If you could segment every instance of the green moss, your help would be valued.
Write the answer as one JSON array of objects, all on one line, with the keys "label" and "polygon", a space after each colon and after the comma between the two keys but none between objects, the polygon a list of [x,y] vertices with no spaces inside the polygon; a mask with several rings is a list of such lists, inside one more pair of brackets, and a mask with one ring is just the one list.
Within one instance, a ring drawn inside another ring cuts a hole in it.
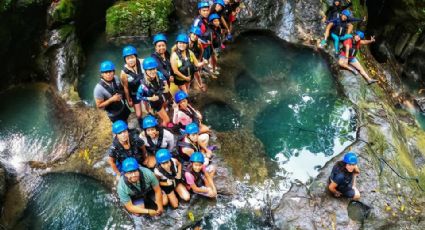
[{"label": "green moss", "polygon": [[3,0],[1,1],[0,2],[0,13],[1,13],[8,10],[11,7],[13,0]]},{"label": "green moss", "polygon": [[68,25],[70,24],[66,25],[65,25],[59,28],[59,35],[62,42],[64,42],[71,33],[75,31],[75,27],[72,25]]},{"label": "green moss", "polygon": [[75,6],[73,0],[60,0],[57,6],[56,6],[51,14],[52,20],[53,18],[53,23],[65,23],[70,21],[74,18],[75,12]]},{"label": "green moss", "polygon": [[368,125],[368,137],[369,141],[373,143],[373,149],[376,153],[381,155],[382,156],[385,150],[388,149],[388,145],[385,137],[381,132],[381,130],[376,126],[372,125]]},{"label": "green moss", "polygon": [[108,38],[125,35],[150,36],[155,33],[167,31],[169,27],[168,17],[172,11],[172,0],[133,0],[129,1],[122,1],[109,8],[106,15],[106,31]]}]

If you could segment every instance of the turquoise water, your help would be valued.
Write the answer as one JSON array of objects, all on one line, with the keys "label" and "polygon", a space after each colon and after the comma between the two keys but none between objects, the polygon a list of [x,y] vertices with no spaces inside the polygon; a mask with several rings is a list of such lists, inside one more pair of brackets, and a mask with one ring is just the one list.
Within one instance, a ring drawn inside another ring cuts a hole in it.
[{"label": "turquoise water", "polygon": [[[210,87],[221,87],[225,90],[233,91],[234,95],[231,100],[238,104],[242,104],[242,116],[234,116],[226,110],[226,106],[217,106],[209,107],[203,111],[207,120],[214,116],[214,122],[210,123],[215,130],[236,130],[242,127],[248,127],[264,145],[267,154],[271,160],[281,163],[276,171],[287,170],[293,174],[290,178],[304,180],[317,174],[317,169],[323,165],[335,154],[340,152],[355,139],[355,113],[348,101],[338,93],[338,89],[326,62],[320,55],[312,50],[288,45],[269,34],[260,33],[248,33],[238,38],[230,52],[229,56],[223,55],[227,63],[235,63],[239,65],[228,65],[224,64],[221,78],[226,79],[231,78],[235,84],[217,84]],[[238,122],[225,122],[231,118]]]},{"label": "turquoise water", "polygon": [[213,126],[215,130],[222,132],[222,131],[226,131],[235,129],[240,127],[240,116],[239,112],[232,108],[228,105],[224,103],[220,102],[209,104],[202,110],[205,116],[205,124]]},{"label": "turquoise water", "polygon": [[41,183],[39,183],[32,193],[27,207],[24,213],[23,217],[18,225],[22,229],[132,229],[132,223],[128,218],[123,210],[116,204],[116,200],[112,194],[101,185],[99,181],[77,174],[68,173],[66,174],[49,174],[42,177]]},{"label": "turquoise water", "polygon": [[17,86],[0,93],[0,106],[2,111],[0,114],[0,160],[4,162],[7,166],[16,167],[22,162],[30,160],[43,160],[51,151],[60,135],[55,129],[54,123],[50,122],[52,118],[50,101],[47,93],[48,85],[43,83],[29,85]]}]

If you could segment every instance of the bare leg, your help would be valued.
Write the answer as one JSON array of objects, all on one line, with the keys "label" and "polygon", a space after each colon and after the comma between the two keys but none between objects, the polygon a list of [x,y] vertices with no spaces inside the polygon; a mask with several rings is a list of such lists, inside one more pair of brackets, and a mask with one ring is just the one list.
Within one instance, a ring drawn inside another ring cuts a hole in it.
[{"label": "bare leg", "polygon": [[172,208],[176,209],[177,208],[178,208],[179,203],[177,198],[173,190],[172,192],[167,195],[169,202]]},{"label": "bare leg", "polygon": [[141,103],[137,103],[139,104],[134,104],[133,107],[135,111],[137,119],[140,120],[142,117],[142,108]]},{"label": "bare leg", "polygon": [[357,71],[358,69],[360,73],[368,82],[368,84],[371,80],[372,82],[372,80],[368,75],[366,71],[364,69],[360,64],[360,63],[356,61],[349,64],[351,65],[357,69]]},{"label": "bare leg", "polygon": [[177,189],[175,189],[179,196],[179,197],[185,201],[189,201],[190,199],[190,194],[187,190],[185,186],[181,183],[179,183],[176,188]]},{"label": "bare leg", "polygon": [[162,125],[163,127],[167,127],[167,125],[170,121],[170,120],[167,113],[163,107],[162,107],[160,111],[157,112],[158,116],[160,117],[162,121]]},{"label": "bare leg", "polygon": [[338,64],[342,67],[349,70],[355,74],[357,73],[357,71],[351,67],[351,66],[346,63],[345,64],[345,60],[344,58],[340,58],[338,61]]}]

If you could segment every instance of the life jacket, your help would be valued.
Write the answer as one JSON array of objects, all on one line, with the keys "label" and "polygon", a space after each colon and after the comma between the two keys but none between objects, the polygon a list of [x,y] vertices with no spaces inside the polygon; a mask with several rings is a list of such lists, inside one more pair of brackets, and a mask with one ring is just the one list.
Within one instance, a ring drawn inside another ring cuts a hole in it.
[{"label": "life jacket", "polygon": [[[200,15],[199,15],[195,18],[194,22],[194,26],[200,27],[202,34],[199,38],[204,41],[209,41],[211,38],[211,33],[210,29],[208,25],[208,19],[206,18],[204,18]],[[203,48],[205,48],[209,46],[209,45],[202,44]]]},{"label": "life jacket", "polygon": [[190,165],[188,170],[186,171],[188,172],[194,176],[194,181],[197,187],[204,187],[205,185],[204,181],[205,177],[205,175],[201,169],[201,171],[197,173],[193,171],[192,165]]},{"label": "life jacket", "polygon": [[143,86],[143,90],[145,91],[148,97],[151,97],[155,95],[161,97],[162,94],[164,90],[164,83],[161,78],[160,75],[162,76],[162,73],[158,71],[157,72],[157,76],[155,80],[155,81],[152,82],[147,80],[144,80]]},{"label": "life jacket", "polygon": [[172,71],[171,62],[168,60],[170,60],[170,56],[168,52],[165,53],[165,57],[167,58],[163,59],[157,52],[155,52],[150,56],[154,58],[155,58],[157,62],[162,68],[158,68],[158,69],[164,76],[167,80],[168,82],[170,77],[172,74],[173,76]]},{"label": "life jacket", "polygon": [[349,50],[349,57],[355,57],[357,53],[360,48],[361,45],[359,40],[359,42],[356,42],[354,38],[352,40],[352,44]]},{"label": "life jacket", "polygon": [[196,70],[194,63],[194,60],[192,60],[192,57],[190,49],[186,50],[186,58],[183,58],[181,51],[177,49],[176,52],[178,59],[178,70],[184,75],[193,77],[194,74]]},{"label": "life jacket", "polygon": [[177,144],[177,151],[179,155],[180,160],[183,162],[189,162],[190,158],[188,155],[183,152],[183,148],[189,148],[194,150],[194,152],[199,152],[201,148],[200,147],[198,143],[194,144],[193,142],[189,140],[191,142],[189,143],[185,141],[186,135],[183,135],[183,137],[178,139]]},{"label": "life jacket", "polygon": [[342,21],[339,17],[334,23],[333,28],[332,26],[331,32],[337,35],[338,36],[342,36],[346,34],[348,29],[348,24],[349,24],[348,20],[344,21]]},{"label": "life jacket", "polygon": [[330,176],[329,179],[335,182],[334,179],[336,176],[341,174],[345,177],[342,178],[344,178],[342,183],[338,184],[337,189],[339,191],[343,191],[352,187],[353,175],[353,173],[350,173],[345,170],[344,164],[340,161],[341,162],[337,162],[333,168]]},{"label": "life jacket", "polygon": [[123,175],[122,176],[126,185],[132,190],[133,194],[133,195],[130,196],[131,200],[134,201],[142,198],[146,200],[146,198],[147,194],[153,189],[150,187],[147,188],[149,189],[144,189],[147,187],[144,180],[144,176],[141,170],[139,168],[138,170],[140,175],[139,180],[140,186],[140,190],[136,188],[136,186],[132,183],[128,181],[128,178]]},{"label": "life jacket", "polygon": [[212,30],[212,43],[214,48],[218,48],[220,47],[222,42],[221,39],[221,29],[220,27],[216,28],[212,26],[211,28]]},{"label": "life jacket", "polygon": [[[192,107],[188,105],[186,110],[178,110],[184,113],[191,118],[192,122],[198,124],[198,125],[200,124],[200,120],[197,113],[196,112]],[[184,125],[181,123],[177,124],[179,125],[181,129],[185,129],[185,125]]]},{"label": "life jacket", "polygon": [[[108,85],[105,81],[101,79],[99,83],[101,86],[113,96],[118,93],[119,95],[120,93],[123,97],[123,91],[122,87],[118,86],[118,85],[115,81],[115,76],[111,83],[111,85]],[[111,103],[105,107],[105,110],[110,111],[116,111],[118,112],[123,110],[125,105],[123,101],[123,100],[119,101],[115,101]]]},{"label": "life jacket", "polygon": [[114,153],[115,159],[118,164],[121,164],[125,159],[129,157],[134,157],[139,163],[143,163],[144,157],[141,147],[145,144],[141,140],[137,141],[138,138],[139,140],[138,133],[135,131],[130,131],[129,136],[129,138],[130,148],[127,150],[123,147],[117,138],[114,138],[113,142],[110,148]]},{"label": "life jacket", "polygon": [[157,150],[161,148],[162,143],[164,134],[164,132],[163,128],[160,127],[158,128],[159,132],[158,140],[156,144],[154,144],[152,138],[148,135],[146,131],[145,132],[146,139],[149,145],[150,146],[145,146],[148,152],[148,153],[153,154],[155,155]]},{"label": "life jacket", "polygon": [[137,73],[134,72],[130,70],[126,67],[124,65],[123,71],[128,75],[127,80],[128,78],[128,84],[129,92],[130,94],[135,96],[140,85],[143,81],[144,80],[144,76],[140,65],[140,61],[137,59],[136,58],[136,63]]},{"label": "life jacket", "polygon": [[194,41],[191,41],[193,46],[188,48],[190,49],[188,50],[191,50],[194,54],[196,58],[199,58],[201,53],[201,49],[199,47],[199,43],[197,39],[196,41],[192,42]]},{"label": "life jacket", "polygon": [[176,165],[175,165],[173,160],[170,160],[171,164],[170,169],[171,169],[171,173],[167,172],[161,165],[157,164],[156,168],[157,168],[159,172],[167,178],[167,179],[160,178],[159,181],[164,182],[166,182],[168,179],[173,181],[174,187],[176,186],[176,180],[175,178],[177,174],[177,169]]}]

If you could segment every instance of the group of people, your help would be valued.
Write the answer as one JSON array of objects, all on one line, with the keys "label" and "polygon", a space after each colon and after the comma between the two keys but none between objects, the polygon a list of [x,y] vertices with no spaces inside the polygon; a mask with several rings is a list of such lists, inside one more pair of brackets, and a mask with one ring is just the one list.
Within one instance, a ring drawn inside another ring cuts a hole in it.
[{"label": "group of people", "polygon": [[[108,150],[108,161],[116,178],[118,196],[125,209],[135,215],[147,214],[151,216],[161,215],[168,204],[173,208],[178,208],[180,200],[189,201],[193,193],[214,199],[218,195],[213,179],[216,170],[211,160],[215,146],[209,146],[210,130],[203,122],[202,114],[189,103],[190,85],[196,79],[200,91],[205,89],[201,77],[201,70],[218,76],[217,59],[218,55],[225,47],[225,40],[232,40],[232,28],[239,10],[240,0],[216,0],[210,5],[208,1],[202,1],[197,4],[199,14],[194,20],[188,34],[184,33],[178,34],[170,54],[168,48],[169,41],[164,33],[153,35],[154,53],[140,60],[136,47],[128,45],[122,49],[123,68],[118,77],[115,72],[115,64],[107,60],[100,64],[100,79],[94,90],[96,107],[105,110],[112,124],[113,141]],[[128,128],[128,119],[131,112],[129,106],[133,108],[141,130]],[[178,88],[177,92],[171,92],[172,84]]]},{"label": "group of people", "polygon": [[[361,19],[353,17],[352,13],[349,8],[352,5],[350,0],[346,0],[347,4],[344,6],[342,0],[334,0],[332,6],[330,6],[323,18],[323,22],[326,22],[326,27],[324,37],[320,44],[321,47],[325,46],[330,35],[333,40],[335,55],[338,59],[338,63],[341,67],[351,71],[355,75],[361,74],[366,80],[369,85],[377,82],[378,81],[370,77],[356,58],[356,55],[360,49],[361,45],[367,45],[376,41],[373,35],[369,40],[365,40],[365,35],[363,31],[358,30],[353,34],[354,23],[358,22],[362,22],[366,20],[366,18]],[[340,50],[340,43],[343,42],[343,46]]]},{"label": "group of people", "polygon": [[[205,71],[218,75],[217,56],[225,47],[225,41],[232,39],[233,24],[239,11],[239,0],[215,0],[211,6],[208,1],[202,1],[197,4],[199,14],[194,20],[188,34],[183,33],[178,35],[170,53],[167,50],[169,42],[165,34],[156,34],[153,38],[154,53],[143,59],[139,59],[137,49],[130,45],[123,47],[122,54],[124,65],[119,77],[115,75],[115,65],[110,61],[103,61],[100,66],[100,79],[94,90],[94,96],[97,108],[104,109],[112,123],[113,141],[108,150],[108,161],[118,182],[117,191],[120,201],[129,212],[135,215],[147,214],[151,216],[161,215],[164,211],[164,206],[168,204],[173,208],[178,208],[180,200],[189,201],[192,193],[215,199],[217,193],[213,178],[216,170],[212,162],[214,146],[209,146],[210,130],[203,122],[202,114],[189,103],[190,86],[195,79],[200,90],[204,90],[200,72]],[[358,31],[352,36],[353,22],[362,20],[353,18],[347,6],[342,6],[340,0],[335,0],[324,19],[328,23],[322,46],[330,35],[334,39],[335,52],[339,55],[339,64],[355,73],[358,69],[370,84],[376,81],[368,77],[355,56],[361,44],[368,44],[374,41],[373,37],[369,40],[364,40],[364,32]],[[359,200],[360,195],[355,186],[355,176],[359,173],[356,154],[351,152],[345,155],[343,161],[336,163],[329,181],[329,189],[336,197],[343,196]],[[129,107],[133,108],[142,132],[137,129],[129,129],[127,121],[131,112]],[[173,94],[170,86],[174,84],[179,90]],[[339,47],[340,40],[344,42],[344,47],[340,52]]]}]

